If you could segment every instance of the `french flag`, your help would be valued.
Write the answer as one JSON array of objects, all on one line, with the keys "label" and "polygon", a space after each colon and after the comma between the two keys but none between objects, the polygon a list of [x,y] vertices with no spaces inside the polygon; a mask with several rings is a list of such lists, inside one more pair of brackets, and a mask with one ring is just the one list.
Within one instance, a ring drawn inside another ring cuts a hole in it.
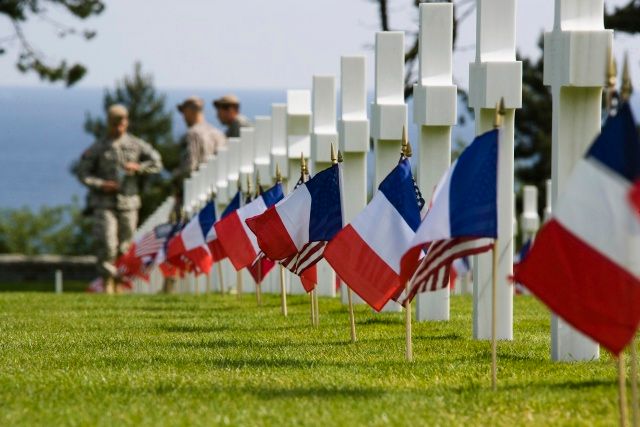
[{"label": "french flag", "polygon": [[381,183],[376,194],[366,208],[327,245],[324,256],[340,278],[375,310],[380,311],[389,300],[398,297],[405,285],[400,281],[400,260],[412,241],[420,222],[421,201],[412,176],[410,162],[404,157],[393,170]]},{"label": "french flag", "polygon": [[234,266],[236,270],[251,266],[256,260],[260,251],[256,237],[246,224],[245,220],[262,213],[275,204],[283,198],[282,183],[277,183],[273,187],[259,195],[256,199],[242,207],[234,211],[214,225],[217,236],[223,249]]},{"label": "french flag", "polygon": [[[217,237],[217,234],[214,226],[212,226],[206,236],[206,241],[210,251],[213,263],[217,262],[227,257],[221,244]],[[237,191],[237,193],[222,213],[220,220],[222,220],[241,207],[242,197],[241,191]]]},{"label": "french flag", "polygon": [[286,198],[260,215],[246,220],[247,224],[256,236],[259,247],[268,258],[277,261],[303,279],[303,285],[307,291],[313,288],[317,279],[312,267],[322,258],[326,244],[342,229],[343,222],[341,188],[341,165],[335,164],[317,174],[307,182],[301,184]]},{"label": "french flag", "polygon": [[[446,288],[449,284],[449,277],[452,264],[456,259],[490,250],[497,235],[497,198],[498,148],[499,130],[492,130],[477,137],[463,152],[441,179],[433,195],[430,208],[402,259],[402,282],[409,280],[410,290],[407,298],[411,299],[418,293]],[[423,256],[425,248],[428,252]]]},{"label": "french flag", "polygon": [[634,118],[628,104],[623,103],[615,116],[608,117],[601,133],[589,149],[584,158],[577,163],[556,206],[552,217],[540,230],[526,259],[517,265],[514,276],[517,282],[522,284],[568,323],[593,339],[615,354],[619,354],[633,338],[640,320],[640,225],[636,209],[628,200],[634,182],[640,178],[640,143]]},{"label": "french flag", "polygon": [[202,210],[189,221],[179,234],[174,237],[169,243],[167,250],[167,259],[171,261],[184,256],[191,262],[196,273],[203,273],[208,274],[212,264],[212,258],[208,247],[205,241],[205,237],[215,222],[215,208],[214,203],[210,200]]}]

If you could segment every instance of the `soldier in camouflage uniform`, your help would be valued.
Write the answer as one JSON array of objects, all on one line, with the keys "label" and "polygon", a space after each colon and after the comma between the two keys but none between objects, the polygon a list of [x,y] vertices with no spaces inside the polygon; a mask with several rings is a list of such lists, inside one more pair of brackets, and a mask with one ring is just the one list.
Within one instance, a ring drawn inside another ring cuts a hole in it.
[{"label": "soldier in camouflage uniform", "polygon": [[174,177],[179,181],[179,188],[182,187],[181,181],[190,176],[193,171],[197,170],[201,163],[207,161],[209,157],[215,155],[220,147],[227,143],[224,134],[206,121],[203,110],[204,106],[204,101],[200,98],[194,96],[187,99],[176,107],[182,114],[188,129],[180,141],[180,164],[178,168],[174,173]]},{"label": "soldier in camouflage uniform", "polygon": [[93,213],[94,225],[94,237],[97,245],[96,252],[99,274],[103,277],[107,294],[115,292],[115,283],[118,277],[115,261],[119,255],[126,252],[137,225],[138,213],[141,203],[139,192],[139,175],[158,173],[162,170],[161,158],[158,152],[147,143],[127,133],[128,123],[128,111],[123,105],[112,105],[108,111],[108,122],[107,137],[93,144],[82,156],[76,168],[76,172],[81,182],[89,188],[88,204]]}]

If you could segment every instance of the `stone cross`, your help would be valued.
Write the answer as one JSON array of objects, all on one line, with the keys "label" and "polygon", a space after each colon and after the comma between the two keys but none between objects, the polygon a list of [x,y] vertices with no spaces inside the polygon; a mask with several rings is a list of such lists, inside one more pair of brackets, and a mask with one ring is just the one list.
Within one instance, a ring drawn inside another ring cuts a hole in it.
[{"label": "stone cross", "polygon": [[[240,145],[241,149],[240,160],[240,177],[239,175],[240,182],[243,192],[247,192],[248,188],[248,181],[254,182],[255,142],[255,132],[254,128],[248,127],[242,127],[240,130]],[[251,184],[252,191],[255,190],[255,186]]]},{"label": "stone cross", "polygon": [[229,154],[227,145],[224,145],[218,148],[217,156],[216,179],[216,194],[217,214],[219,215],[229,202],[228,185],[227,176],[228,178],[228,169]]},{"label": "stone cross", "polygon": [[[372,106],[371,135],[374,140],[375,166],[375,186],[377,187],[398,163],[400,157],[403,128],[407,128],[407,107],[404,101],[404,32],[390,31],[376,33],[375,44],[375,98]],[[390,301],[383,309],[383,311],[402,311],[402,306],[396,302]]]},{"label": "stone cross", "polygon": [[310,155],[311,112],[311,94],[309,90],[287,90],[287,115],[286,113],[287,133],[288,169],[290,177],[288,181],[288,192],[292,191],[296,184],[300,175],[300,164],[301,153],[307,160]]},{"label": "stone cross", "polygon": [[[417,174],[417,182],[425,200],[429,201],[441,177],[451,165],[451,141],[452,127],[457,123],[457,89],[452,80],[453,14],[453,5],[449,3],[420,4],[419,74],[418,83],[414,85],[413,119],[419,130],[419,154]],[[449,305],[450,288],[422,293],[416,297],[416,320],[421,321],[429,320],[436,321],[449,320]]]},{"label": "stone cross", "polygon": [[520,223],[523,235],[523,241],[527,241],[529,239],[534,237],[540,226],[540,218],[538,212],[538,190],[536,186],[530,185],[525,185],[523,191],[523,210]]},{"label": "stone cross", "polygon": [[[513,339],[513,286],[507,281],[512,272],[513,265],[514,141],[514,121],[515,109],[521,107],[522,89],[522,63],[515,60],[515,41],[516,0],[477,0],[476,49],[476,59],[470,66],[469,102],[475,112],[476,134],[480,134],[493,129],[496,105],[503,97],[506,109],[499,141],[498,192],[498,269],[496,273],[498,278],[496,301],[496,339],[509,340]],[[492,299],[492,253],[485,253],[474,258],[474,303],[473,332],[476,339],[491,339]]]},{"label": "stone cross", "polygon": [[[544,35],[544,84],[551,86],[553,101],[552,136],[552,207],[561,192],[574,166],[600,131],[601,123],[602,88],[605,81],[605,72],[612,47],[613,32],[604,28],[604,0],[555,0],[555,18],[553,30]],[[577,331],[556,316],[552,316],[552,342],[551,355],[553,360],[569,361],[574,360],[593,360],[599,358],[599,346],[594,342]]]},{"label": "stone cross", "polygon": [[257,175],[260,179],[261,184],[266,188],[270,187],[272,181],[270,169],[271,135],[271,117],[267,116],[255,116],[255,142],[254,169]]},{"label": "stone cross", "polygon": [[[339,148],[343,155],[343,190],[345,195],[343,203],[345,224],[351,222],[365,207],[367,203],[367,154],[369,150],[369,122],[367,115],[366,65],[364,56],[341,56],[340,92],[341,114],[338,124],[339,134]],[[341,300],[343,304],[347,304],[347,285],[341,284]],[[354,293],[352,297],[354,303],[363,304],[363,300]]]},{"label": "stone cross", "polygon": [[[311,173],[315,174],[331,166],[331,144],[338,150],[338,138],[336,120],[336,84],[334,76],[313,76],[312,83],[312,125],[311,142],[310,165]],[[335,273],[326,261],[322,259],[317,264],[318,283],[316,289],[319,296],[336,297]]]},{"label": "stone cross", "polygon": [[287,106],[283,103],[274,103],[271,107],[271,115],[272,119],[271,126],[271,148],[270,155],[271,159],[270,172],[272,178],[275,182],[276,176],[276,165],[279,169],[284,182],[288,177],[288,168],[287,139],[286,135],[287,125],[286,116]]},{"label": "stone cross", "polygon": [[227,171],[228,193],[230,200],[234,197],[237,191],[238,187],[240,167],[240,138],[234,138],[228,138],[228,164]]}]

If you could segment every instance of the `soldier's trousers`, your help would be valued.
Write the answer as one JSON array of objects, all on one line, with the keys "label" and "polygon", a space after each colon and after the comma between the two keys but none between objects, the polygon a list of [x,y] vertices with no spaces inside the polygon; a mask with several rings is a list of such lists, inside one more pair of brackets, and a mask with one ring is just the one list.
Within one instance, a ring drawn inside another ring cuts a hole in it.
[{"label": "soldier's trousers", "polygon": [[95,209],[94,216],[93,232],[96,245],[97,266],[98,272],[103,278],[114,277],[117,273],[115,262],[118,256],[124,253],[128,250],[130,244],[137,225],[138,217],[138,210]]}]

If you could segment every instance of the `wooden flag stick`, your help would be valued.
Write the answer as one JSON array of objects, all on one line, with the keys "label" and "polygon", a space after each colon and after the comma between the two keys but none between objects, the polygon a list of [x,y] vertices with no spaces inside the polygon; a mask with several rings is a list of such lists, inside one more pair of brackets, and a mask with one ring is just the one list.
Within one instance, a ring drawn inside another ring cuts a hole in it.
[{"label": "wooden flag stick", "polygon": [[314,290],[314,302],[315,322],[315,326],[318,327],[319,325],[319,309],[318,294],[315,288]]},{"label": "wooden flag stick", "polygon": [[310,317],[311,325],[314,326],[315,326],[315,315],[314,308],[315,310],[314,301],[314,295],[315,289],[310,292],[309,291],[310,303]]},{"label": "wooden flag stick", "polygon": [[281,310],[284,317],[287,317],[288,314],[287,301],[285,282],[285,271],[284,266],[280,264],[280,278],[281,300]]},{"label": "wooden flag stick", "polygon": [[224,289],[223,276],[222,266],[220,262],[217,263],[218,276],[220,291],[221,294],[224,295],[225,291]]},{"label": "wooden flag stick", "polygon": [[618,357],[617,364],[618,373],[619,403],[619,417],[620,415],[619,424],[622,427],[627,427],[627,409],[626,386],[626,378],[625,367],[624,354],[625,353],[621,352]]},{"label": "wooden flag stick", "polygon": [[212,283],[211,271],[208,275],[207,273],[206,282],[206,293],[211,293]]},{"label": "wooden flag stick", "polygon": [[262,272],[262,264],[261,260],[258,260],[258,279],[255,284],[255,288],[257,304],[258,306],[262,306],[261,292]]},{"label": "wooden flag stick", "polygon": [[243,291],[243,281],[242,272],[243,271],[239,270],[237,272],[237,280],[236,284],[237,298],[240,299]]},{"label": "wooden flag stick", "polygon": [[407,361],[410,362],[413,360],[412,341],[412,333],[411,326],[412,320],[411,303],[408,297],[409,291],[409,283],[408,280],[405,286],[407,297],[405,304],[405,323],[406,331],[405,329],[406,337],[406,347],[405,356]]},{"label": "wooden flag stick", "polygon": [[640,427],[640,405],[638,393],[638,366],[637,355],[636,340],[635,335],[630,344],[631,368],[630,373],[631,387],[632,409],[632,421],[633,427]]},{"label": "wooden flag stick", "polygon": [[351,342],[355,343],[357,339],[356,337],[355,320],[353,304],[352,297],[352,290],[348,287],[347,286],[348,297],[348,301],[350,320]]},{"label": "wooden flag stick", "polygon": [[194,274],[193,277],[194,289],[194,293],[197,295],[201,294],[200,293],[200,287],[199,285],[198,276]]},{"label": "wooden flag stick", "polygon": [[497,318],[496,305],[497,283],[498,252],[498,241],[496,238],[492,252],[492,266],[493,270],[492,277],[492,308],[491,329],[492,333],[491,352],[492,361],[491,372],[492,376],[491,380],[492,386],[492,390],[497,390],[497,349],[496,328]]}]

